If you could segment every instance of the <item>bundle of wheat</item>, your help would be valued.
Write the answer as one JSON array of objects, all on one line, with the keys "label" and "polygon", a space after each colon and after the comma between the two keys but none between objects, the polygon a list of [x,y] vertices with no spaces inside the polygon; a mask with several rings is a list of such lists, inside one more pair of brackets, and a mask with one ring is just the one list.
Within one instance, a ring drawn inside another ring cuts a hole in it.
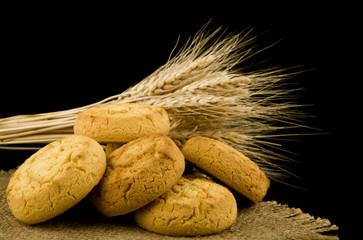
[{"label": "bundle of wheat", "polygon": [[298,110],[299,105],[293,102],[292,92],[297,90],[286,86],[291,75],[279,68],[249,72],[241,72],[241,63],[262,50],[256,50],[251,44],[255,40],[248,31],[238,34],[227,34],[220,28],[212,32],[208,32],[205,26],[192,38],[172,57],[162,66],[149,76],[120,94],[109,97],[93,104],[69,110],[30,115],[21,115],[0,119],[0,148],[29,149],[29,144],[45,144],[73,133],[73,125],[78,112],[91,106],[107,103],[115,103],[136,102],[163,107],[167,110],[171,121],[171,128],[170,135],[178,145],[182,145],[185,140],[195,136],[206,136],[225,142],[242,152],[259,165],[271,179],[278,179],[287,172],[275,162],[285,158],[273,149],[281,146],[276,142],[276,138],[295,135],[291,133],[282,133],[281,130],[296,128],[301,126],[299,119],[302,115]]}]

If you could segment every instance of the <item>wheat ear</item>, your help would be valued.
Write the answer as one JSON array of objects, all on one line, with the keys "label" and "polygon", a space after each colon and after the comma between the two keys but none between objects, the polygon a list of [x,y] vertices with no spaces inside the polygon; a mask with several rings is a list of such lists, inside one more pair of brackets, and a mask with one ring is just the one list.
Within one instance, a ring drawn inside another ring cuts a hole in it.
[{"label": "wheat ear", "polygon": [[276,69],[254,72],[243,72],[238,69],[242,62],[257,52],[252,46],[254,39],[248,31],[240,34],[227,34],[220,28],[212,32],[208,32],[204,26],[194,38],[190,39],[181,49],[162,66],[149,76],[134,86],[121,93],[90,105],[63,111],[31,115],[21,115],[0,119],[0,148],[13,148],[17,149],[30,148],[27,144],[45,144],[73,133],[73,124],[78,112],[92,106],[107,103],[140,102],[165,108],[171,120],[171,128],[170,135],[180,147],[186,139],[196,136],[205,136],[217,139],[231,145],[255,161],[267,174],[271,179],[278,179],[285,175],[287,171],[280,167],[276,161],[287,159],[275,150],[281,147],[274,139],[291,135],[278,131],[301,127],[299,120],[301,113],[295,109],[300,106],[292,101],[292,94],[296,89],[285,88],[289,74],[285,74],[283,70]]}]

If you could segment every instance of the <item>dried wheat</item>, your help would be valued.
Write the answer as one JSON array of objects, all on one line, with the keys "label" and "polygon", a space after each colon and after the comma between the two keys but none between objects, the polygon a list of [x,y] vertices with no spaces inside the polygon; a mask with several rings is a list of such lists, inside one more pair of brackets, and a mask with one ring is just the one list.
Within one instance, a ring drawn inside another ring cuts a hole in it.
[{"label": "dried wheat", "polygon": [[91,106],[108,103],[140,102],[165,108],[168,112],[171,120],[171,129],[170,136],[180,145],[189,138],[200,135],[214,138],[226,142],[245,154],[261,166],[270,178],[277,179],[284,175],[287,171],[281,168],[275,161],[287,159],[276,151],[271,151],[281,147],[273,138],[286,137],[290,135],[278,131],[300,127],[298,119],[302,114],[295,110],[300,106],[291,101],[293,92],[297,89],[290,89],[285,86],[289,75],[278,69],[273,69],[256,72],[241,72],[238,68],[243,61],[257,53],[251,45],[254,39],[250,36],[249,31],[239,34],[225,34],[220,28],[210,33],[204,27],[191,39],[171,58],[162,66],[149,76],[134,86],[119,94],[87,106],[63,111],[31,115],[21,115],[0,119],[0,148],[12,148],[19,149],[24,148],[23,144],[41,144],[50,142],[73,133],[72,127],[78,112]]}]

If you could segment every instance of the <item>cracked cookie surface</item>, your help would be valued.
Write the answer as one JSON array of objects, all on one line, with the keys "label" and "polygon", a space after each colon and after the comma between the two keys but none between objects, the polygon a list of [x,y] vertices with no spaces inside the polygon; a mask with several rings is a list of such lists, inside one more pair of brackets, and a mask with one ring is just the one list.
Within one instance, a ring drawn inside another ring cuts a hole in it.
[{"label": "cracked cookie surface", "polygon": [[101,179],[106,169],[106,157],[103,148],[94,140],[85,136],[77,136],[73,135],[51,143],[38,151],[26,160],[14,173],[11,177],[6,192],[8,204],[13,215],[22,222],[29,224],[33,224],[45,221],[62,213],[73,206],[86,196]]},{"label": "cracked cookie surface", "polygon": [[237,206],[236,201],[233,195],[227,188],[208,179],[191,175],[185,175],[168,191],[152,202],[144,207],[134,212],[134,218],[138,225],[147,230],[166,235],[185,236],[193,236],[211,234],[219,232],[229,227],[235,221],[237,214]]},{"label": "cracked cookie surface", "polygon": [[271,183],[264,173],[257,165],[247,157],[233,148],[219,141],[205,137],[195,137],[188,140],[183,146],[182,151],[186,159],[187,160],[198,167],[224,183],[255,203],[261,201],[266,194]]},{"label": "cracked cookie surface", "polygon": [[185,166],[184,156],[176,145],[169,137],[160,135],[144,137],[134,140],[111,152],[107,157],[107,168],[104,176],[100,182],[93,190],[90,195],[91,204],[102,214],[108,217],[126,214],[135,210],[151,202],[173,186],[181,176],[184,170]]},{"label": "cracked cookie surface", "polygon": [[170,128],[170,122],[167,113],[163,108],[137,103],[121,103],[119,104],[105,104],[92,107],[78,113],[74,126],[74,130],[75,134],[88,136],[101,143],[125,143],[144,136],[157,135],[155,134],[168,135]]}]

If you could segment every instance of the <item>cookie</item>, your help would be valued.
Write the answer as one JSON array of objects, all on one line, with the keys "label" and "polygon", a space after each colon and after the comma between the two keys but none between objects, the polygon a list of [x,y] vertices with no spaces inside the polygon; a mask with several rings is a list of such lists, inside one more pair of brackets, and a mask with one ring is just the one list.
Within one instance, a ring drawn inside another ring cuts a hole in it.
[{"label": "cookie", "polygon": [[253,202],[256,203],[262,200],[266,194],[270,184],[269,180],[264,173],[258,166],[247,157],[233,148],[219,141],[210,138],[202,137],[195,137],[188,140],[183,146],[182,151],[186,159],[193,164],[221,181]]},{"label": "cookie", "polygon": [[134,212],[134,219],[138,225],[147,230],[161,234],[179,236],[193,236],[217,233],[229,227],[235,221],[237,214],[237,206],[236,201],[233,195],[227,188],[208,179],[191,175],[185,175],[168,191],[152,202],[144,207]]},{"label": "cookie", "polygon": [[158,135],[156,136],[149,136],[140,138],[130,142],[115,150],[108,156],[107,168],[104,176],[100,182],[93,190],[90,195],[90,200],[94,207],[103,215],[108,217],[126,214],[135,210],[149,203],[171,188],[178,180],[182,176],[185,166],[184,156],[174,142],[167,136]]},{"label": "cookie", "polygon": [[78,135],[84,135],[92,138],[101,143],[125,143],[144,136],[154,135],[158,134],[167,135],[170,129],[170,122],[166,111],[162,108],[136,103],[122,103],[118,104],[105,104],[92,107],[78,113],[74,126],[74,133]]},{"label": "cookie", "polygon": [[94,140],[85,136],[78,136],[72,135],[51,143],[38,151],[26,160],[14,173],[11,177],[6,192],[8,205],[14,216],[21,221],[28,224],[33,224],[45,221],[62,213],[73,206],[86,196],[101,179],[106,169],[106,158],[103,148]]}]

